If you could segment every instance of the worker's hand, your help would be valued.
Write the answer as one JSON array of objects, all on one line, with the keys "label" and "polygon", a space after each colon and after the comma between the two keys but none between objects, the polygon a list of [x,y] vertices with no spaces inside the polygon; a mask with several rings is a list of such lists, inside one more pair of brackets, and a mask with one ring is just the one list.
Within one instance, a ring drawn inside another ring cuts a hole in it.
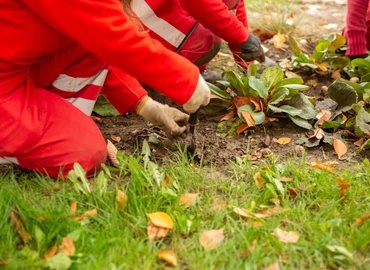
[{"label": "worker's hand", "polygon": [[[176,109],[160,103],[151,99],[150,97],[145,97],[139,104],[136,109],[136,113],[154,125],[158,127],[166,133],[169,138],[175,137],[180,135],[185,132],[186,128],[186,124],[188,121],[189,116],[186,114]],[[178,122],[184,124],[184,126],[179,126]]]},{"label": "worker's hand", "polygon": [[240,57],[246,61],[250,62],[256,60],[262,63],[265,61],[265,57],[262,46],[261,47],[261,42],[259,38],[249,33],[248,40],[237,46],[240,48],[241,52]]},{"label": "worker's hand", "polygon": [[199,106],[207,106],[210,100],[210,95],[211,93],[209,88],[206,82],[200,74],[199,78],[198,83],[194,92],[190,99],[183,106],[184,110],[189,113],[193,113],[198,110]]}]

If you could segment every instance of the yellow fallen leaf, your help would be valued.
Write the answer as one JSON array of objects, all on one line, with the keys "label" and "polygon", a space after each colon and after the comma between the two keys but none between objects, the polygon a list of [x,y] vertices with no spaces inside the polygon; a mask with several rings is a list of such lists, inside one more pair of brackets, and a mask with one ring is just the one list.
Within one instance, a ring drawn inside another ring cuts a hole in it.
[{"label": "yellow fallen leaf", "polygon": [[149,239],[152,243],[154,240],[158,240],[163,238],[167,236],[169,232],[170,229],[161,227],[155,226],[152,221],[149,221],[148,223],[147,230],[147,234],[149,238]]},{"label": "yellow fallen leaf", "polygon": [[318,125],[322,125],[324,121],[326,121],[330,119],[332,114],[331,112],[327,110],[321,109],[319,113],[316,115],[316,119],[318,119],[317,123]]},{"label": "yellow fallen leaf", "polygon": [[339,139],[335,138],[334,139],[333,144],[335,151],[338,156],[339,159],[345,154],[347,153],[347,148],[343,141]]},{"label": "yellow fallen leaf", "polygon": [[316,139],[320,140],[325,137],[325,132],[320,128],[316,128],[312,130],[314,132],[313,135],[312,135],[308,137],[309,141],[311,139]]},{"label": "yellow fallen leaf", "polygon": [[260,228],[264,226],[264,223],[260,221],[256,220],[250,220],[252,221],[243,222],[242,224],[248,227],[253,228]]},{"label": "yellow fallen leaf", "polygon": [[253,127],[257,124],[256,123],[254,119],[250,113],[246,111],[242,110],[240,110],[241,114],[242,114],[243,118],[248,126],[249,127]]},{"label": "yellow fallen leaf", "polygon": [[274,263],[266,268],[264,269],[267,270],[280,270],[280,268],[279,261],[275,261]]},{"label": "yellow fallen leaf", "polygon": [[98,214],[97,209],[92,209],[94,210],[87,211],[80,216],[77,216],[73,219],[76,221],[80,221],[85,219],[85,218],[89,220],[90,220],[96,216]]},{"label": "yellow fallen leaf", "polygon": [[55,244],[48,252],[43,255],[43,258],[46,259],[53,257],[56,253],[57,251],[57,247]]},{"label": "yellow fallen leaf", "polygon": [[235,116],[235,113],[233,109],[231,110],[230,110],[227,114],[222,117],[220,121],[227,121],[231,119]]},{"label": "yellow fallen leaf", "polygon": [[62,242],[58,249],[58,251],[63,253],[69,256],[72,256],[75,252],[75,246],[72,240],[66,237],[63,237],[62,240]]},{"label": "yellow fallen leaf", "polygon": [[121,137],[113,135],[114,134],[110,134],[111,139],[116,142],[120,142],[121,141]]},{"label": "yellow fallen leaf", "polygon": [[318,161],[314,162],[307,162],[307,164],[313,167],[321,170],[325,170],[331,173],[334,173],[334,171],[330,165],[328,164],[322,163]]},{"label": "yellow fallen leaf", "polygon": [[240,208],[234,207],[233,210],[233,212],[243,217],[251,218],[255,218],[254,214],[249,210],[247,209]]},{"label": "yellow fallen leaf", "polygon": [[279,228],[276,228],[271,234],[275,236],[279,239],[280,242],[287,243],[295,243],[299,241],[300,235],[298,231],[285,231]]},{"label": "yellow fallen leaf", "polygon": [[117,158],[117,154],[118,150],[117,149],[110,140],[107,140],[107,146],[108,158],[113,165],[115,166],[119,166],[120,164],[120,163]]},{"label": "yellow fallen leaf", "polygon": [[283,176],[282,177],[281,176],[279,180],[281,180],[279,181],[286,183],[284,182],[289,182],[293,181],[293,177],[287,177]]},{"label": "yellow fallen leaf", "polygon": [[227,202],[223,200],[222,200],[219,198],[215,198],[211,205],[210,210],[223,210],[227,209]]},{"label": "yellow fallen leaf", "polygon": [[199,193],[189,193],[187,194],[182,194],[180,197],[180,204],[182,209],[188,209],[190,206],[195,204],[196,200],[199,195]]},{"label": "yellow fallen leaf", "polygon": [[288,78],[302,78],[301,76],[295,73],[288,70],[285,71],[285,76]]},{"label": "yellow fallen leaf", "polygon": [[306,84],[307,82],[307,85],[315,87],[318,85],[318,81],[316,77],[314,77],[312,78],[308,80],[307,80]]},{"label": "yellow fallen leaf", "polygon": [[288,137],[282,137],[278,139],[274,138],[273,141],[279,144],[284,145],[290,143],[292,139]]},{"label": "yellow fallen leaf", "polygon": [[118,189],[117,191],[116,198],[116,203],[118,211],[123,211],[126,207],[128,201],[128,197],[126,193]]},{"label": "yellow fallen leaf", "polygon": [[257,187],[260,188],[265,188],[266,184],[265,180],[261,177],[261,173],[259,172],[258,172],[254,174],[253,178]]},{"label": "yellow fallen leaf", "polygon": [[357,225],[361,224],[365,221],[369,219],[370,219],[370,214],[366,215],[357,219],[356,222]]},{"label": "yellow fallen leaf", "polygon": [[267,218],[271,216],[277,215],[281,213],[281,208],[277,206],[274,207],[269,209],[262,210],[254,214],[256,218]]},{"label": "yellow fallen leaf", "polygon": [[318,63],[313,59],[311,59],[315,65],[319,67],[324,73],[325,71],[325,75],[327,71],[327,63]]},{"label": "yellow fallen leaf", "polygon": [[10,263],[10,261],[8,260],[3,260],[5,261],[0,261],[0,266],[6,265]]},{"label": "yellow fallen leaf", "polygon": [[360,147],[361,147],[364,141],[364,139],[362,136],[360,139],[355,142],[354,143],[355,146]]},{"label": "yellow fallen leaf", "polygon": [[165,175],[165,179],[161,181],[161,185],[163,188],[167,188],[167,187],[172,185],[173,184],[173,180],[171,176],[167,173]]},{"label": "yellow fallen leaf", "polygon": [[284,46],[286,41],[286,40],[285,36],[280,34],[279,32],[278,34],[274,35],[273,38],[273,43],[275,48],[278,49],[284,49],[286,48],[283,48],[287,46]]},{"label": "yellow fallen leaf", "polygon": [[333,79],[337,79],[341,78],[341,74],[340,71],[342,70],[338,69],[334,71],[333,70],[331,77]]},{"label": "yellow fallen leaf", "polygon": [[174,251],[170,250],[163,250],[158,253],[158,257],[162,260],[163,260],[168,263],[172,266],[176,266],[177,264],[177,257]]},{"label": "yellow fallen leaf", "polygon": [[153,224],[158,227],[162,227],[164,228],[171,229],[174,227],[174,223],[171,217],[167,214],[163,212],[154,212],[156,213],[152,213],[146,214],[150,219]]},{"label": "yellow fallen leaf", "polygon": [[203,232],[199,239],[200,244],[202,245],[204,249],[208,250],[212,250],[218,248],[223,243],[224,237],[224,227],[218,230],[211,230]]},{"label": "yellow fallen leaf", "polygon": [[76,212],[77,206],[77,202],[75,201],[76,202],[72,202],[70,206],[70,214],[75,214]]}]

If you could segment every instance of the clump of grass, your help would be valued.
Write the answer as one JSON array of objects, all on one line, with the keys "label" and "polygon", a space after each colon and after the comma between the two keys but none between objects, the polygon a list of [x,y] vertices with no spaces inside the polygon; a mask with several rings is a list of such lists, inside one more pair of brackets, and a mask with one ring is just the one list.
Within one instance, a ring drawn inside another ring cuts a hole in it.
[{"label": "clump of grass", "polygon": [[[198,167],[181,152],[175,160],[159,170],[171,176],[173,183],[168,189],[158,184],[150,169],[143,166],[143,157],[136,158],[120,155],[122,167],[105,172],[107,183],[103,190],[95,188],[89,193],[84,194],[77,191],[71,182],[52,180],[36,174],[9,170],[0,174],[0,261],[9,260],[4,269],[47,269],[47,261],[42,257],[54,245],[60,245],[62,237],[73,234],[76,251],[71,258],[73,269],[162,269],[166,264],[157,258],[158,251],[171,248],[178,256],[180,269],[263,269],[278,260],[282,269],[320,269],[331,268],[364,269],[370,267],[370,219],[359,225],[355,225],[356,219],[370,213],[370,180],[369,160],[333,174],[308,167],[303,159],[295,158],[279,163],[274,156],[259,166],[239,158],[225,170],[214,167]],[[275,177],[292,176],[294,181],[284,184],[284,188],[308,187],[294,198],[287,193],[279,195],[280,205],[284,210],[281,214],[262,220],[263,226],[259,228],[251,228],[245,225],[246,219],[233,213],[233,207],[248,208],[254,204],[256,211],[272,207],[270,200],[273,196],[270,190],[257,188],[252,177],[255,173],[268,169]],[[146,213],[162,211],[170,215],[176,226],[167,237],[154,243],[150,243],[146,234],[148,220]],[[206,252],[197,241],[203,231],[225,227],[225,240],[220,248]],[[27,230],[33,237],[26,246],[12,227],[9,216],[14,204],[18,209]],[[300,232],[300,240],[293,244],[282,244],[271,232],[278,227],[288,230],[294,230]],[[99,214],[90,221],[76,222],[69,212],[69,205],[77,200],[77,214],[96,208]],[[196,203],[186,210],[179,207],[179,196],[184,193],[201,193]],[[122,212],[117,211],[115,200],[117,187],[128,194],[127,208]],[[216,196],[228,203],[227,209],[212,211],[209,207]],[[337,181],[339,177],[351,185],[344,201],[340,196],[340,191]],[[236,256],[251,246],[255,239],[258,243],[256,249],[244,257]],[[38,242],[35,232],[40,229],[45,237]],[[91,179],[92,185],[96,185],[97,179]]]}]

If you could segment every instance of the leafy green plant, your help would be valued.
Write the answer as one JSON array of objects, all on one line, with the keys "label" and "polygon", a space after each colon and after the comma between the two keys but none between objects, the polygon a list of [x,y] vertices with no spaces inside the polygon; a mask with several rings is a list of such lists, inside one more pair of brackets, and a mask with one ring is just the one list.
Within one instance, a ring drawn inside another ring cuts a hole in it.
[{"label": "leafy green plant", "polygon": [[363,59],[360,59],[362,58],[352,60],[351,62],[351,66],[344,69],[345,72],[352,78],[358,78],[353,81],[358,81],[360,82],[360,86],[364,86],[367,84],[366,83],[370,82],[370,57],[367,58]]},{"label": "leafy green plant", "polygon": [[302,51],[296,40],[291,36],[289,38],[291,47],[293,51],[292,62],[292,68],[308,68],[324,75],[328,72],[331,72],[340,69],[342,69],[350,65],[350,59],[345,56],[338,56],[335,52],[340,48],[344,46],[347,40],[342,36],[338,34],[330,34],[323,39],[319,41],[315,48],[315,51],[310,55]]},{"label": "leafy green plant", "polygon": [[[238,123],[237,133],[239,134],[247,128],[266,123],[279,120],[275,117],[288,117],[298,126],[309,129],[313,126],[307,121],[317,116],[314,107],[308,98],[300,92],[310,88],[304,84],[301,78],[284,78],[284,74],[283,70],[277,67],[270,67],[264,70],[259,78],[256,77],[257,73],[257,67],[253,64],[248,67],[247,75],[242,77],[231,71],[224,72],[224,76],[229,80],[219,82],[228,88],[224,91],[214,85],[210,85],[211,90],[214,98],[221,100],[229,107],[229,112],[222,120],[228,121],[232,119],[236,116],[243,121],[237,120],[233,122]],[[235,128],[235,125],[219,124],[223,127],[228,126]]]}]

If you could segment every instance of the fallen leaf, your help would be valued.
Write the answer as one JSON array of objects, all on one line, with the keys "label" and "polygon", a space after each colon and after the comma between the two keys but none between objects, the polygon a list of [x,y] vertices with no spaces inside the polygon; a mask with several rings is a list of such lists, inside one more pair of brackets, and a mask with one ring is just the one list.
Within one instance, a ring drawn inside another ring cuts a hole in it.
[{"label": "fallen leaf", "polygon": [[366,215],[357,219],[356,222],[356,224],[361,224],[365,221],[369,219],[370,219],[370,214]]},{"label": "fallen leaf", "polygon": [[60,191],[60,188],[57,186],[52,186],[51,188],[52,190],[58,192],[56,191]]},{"label": "fallen leaf", "polygon": [[77,202],[75,201],[76,202],[72,202],[70,206],[70,214],[75,214],[76,212],[77,206]]},{"label": "fallen leaf", "polygon": [[334,171],[330,165],[328,164],[322,163],[318,161],[314,162],[307,162],[307,164],[313,167],[321,170],[325,170],[331,173],[334,173]]},{"label": "fallen leaf", "polygon": [[254,214],[255,217],[258,218],[267,218],[271,216],[277,215],[281,213],[281,208],[277,206],[274,207],[269,209],[262,210]]},{"label": "fallen leaf", "polygon": [[188,209],[190,206],[195,204],[196,200],[199,195],[199,193],[190,193],[188,194],[182,194],[180,197],[180,204],[182,209]]},{"label": "fallen leaf", "polygon": [[258,172],[254,174],[253,178],[257,187],[260,188],[265,188],[266,184],[265,180],[263,178],[262,180],[261,174],[262,173]]},{"label": "fallen leaf", "polygon": [[248,126],[249,127],[254,127],[256,124],[256,122],[250,113],[246,111],[242,110],[241,109],[241,114],[243,117],[243,118]]},{"label": "fallen leaf", "polygon": [[294,17],[292,11],[289,15],[288,19],[284,22],[289,25],[293,25],[294,23]]},{"label": "fallen leaf", "polygon": [[341,76],[340,71],[342,70],[338,69],[334,71],[333,70],[331,77],[333,79],[337,79],[341,78]]},{"label": "fallen leaf", "polygon": [[20,215],[20,213],[16,205],[13,205],[12,208],[10,215],[10,219],[12,223],[14,229],[21,238],[24,244],[28,244],[28,243],[32,238],[32,237],[27,231],[25,227],[25,225]]},{"label": "fallen leaf", "polygon": [[307,85],[315,87],[318,85],[318,81],[316,77],[314,77],[312,78],[308,80],[307,80],[306,84],[307,82]]},{"label": "fallen leaf", "polygon": [[117,191],[116,198],[116,203],[118,211],[124,211],[127,205],[128,201],[128,197],[126,193],[118,189]]},{"label": "fallen leaf", "polygon": [[211,205],[210,210],[223,210],[227,209],[227,205],[228,205],[226,201],[222,200],[219,198],[215,198]]},{"label": "fallen leaf", "polygon": [[339,139],[335,138],[334,139],[333,144],[335,151],[338,156],[339,159],[345,154],[347,153],[347,148],[343,141]]},{"label": "fallen leaf", "polygon": [[72,256],[75,252],[75,246],[72,240],[66,237],[63,237],[62,240],[62,242],[58,249],[58,251],[63,253],[69,256]]},{"label": "fallen leaf", "polygon": [[238,108],[245,105],[249,105],[252,106],[253,104],[251,100],[252,98],[252,96],[237,96],[235,97],[234,97],[232,101],[237,109],[240,109]]},{"label": "fallen leaf", "polygon": [[288,188],[287,191],[292,198],[294,198],[298,195],[299,191],[298,189],[294,188]]},{"label": "fallen leaf", "polygon": [[237,134],[239,135],[250,126],[246,125],[248,124],[242,124],[238,126],[237,130]]},{"label": "fallen leaf", "polygon": [[290,143],[292,139],[287,137],[282,137],[278,139],[274,138],[273,141],[279,144],[284,145]]},{"label": "fallen leaf", "polygon": [[327,72],[327,63],[318,63],[313,59],[312,58],[313,63],[320,68],[323,72]]},{"label": "fallen leaf", "polygon": [[253,239],[252,245],[249,247],[244,251],[238,254],[237,257],[243,258],[244,257],[250,254],[256,249],[257,245],[258,244],[256,238],[254,241]]},{"label": "fallen leaf", "polygon": [[163,188],[167,188],[167,187],[172,185],[173,184],[173,180],[171,176],[167,173],[165,175],[165,179],[161,181],[161,185]]},{"label": "fallen leaf", "polygon": [[346,198],[345,194],[348,189],[350,188],[350,184],[341,179],[338,179],[337,181],[340,188],[340,195],[342,199],[346,199]]},{"label": "fallen leaf", "polygon": [[152,243],[154,240],[158,240],[163,238],[167,236],[169,232],[170,229],[161,227],[155,226],[152,221],[149,221],[148,223],[147,230],[147,234],[149,238],[149,239]]},{"label": "fallen leaf", "polygon": [[280,267],[278,259],[277,261],[276,261],[271,265],[264,269],[267,270],[280,270]]},{"label": "fallen leaf", "polygon": [[243,217],[251,218],[255,218],[253,213],[250,210],[246,209],[245,209],[234,207],[233,210],[233,212]]},{"label": "fallen leaf", "polygon": [[264,125],[265,125],[269,123],[273,122],[277,121],[275,122],[279,121],[278,118],[266,117],[265,118],[265,119],[263,123],[261,124]]},{"label": "fallen leaf", "polygon": [[170,250],[163,250],[158,253],[158,257],[162,260],[168,263],[172,266],[176,266],[177,264],[177,257],[174,251]]},{"label": "fallen leaf", "polygon": [[203,232],[199,239],[200,244],[202,245],[204,249],[208,250],[212,250],[218,248],[223,243],[224,237],[224,227],[218,230],[211,230]]},{"label": "fallen leaf", "polygon": [[285,76],[288,78],[301,78],[301,76],[296,73],[292,72],[288,70],[285,71]]},{"label": "fallen leaf", "polygon": [[120,165],[120,163],[117,158],[117,154],[118,150],[117,149],[110,140],[107,140],[107,146],[108,158],[113,165],[118,166]]},{"label": "fallen leaf", "polygon": [[227,114],[222,117],[220,121],[227,121],[232,119],[235,115],[235,113],[233,109],[231,110],[227,113]]},{"label": "fallen leaf", "polygon": [[164,228],[171,229],[174,227],[174,223],[171,217],[167,214],[163,212],[157,212],[153,213],[146,214],[150,219],[151,221],[155,226]]},{"label": "fallen leaf", "polygon": [[350,136],[355,137],[357,136],[352,132],[348,130],[344,130],[344,132]]},{"label": "fallen leaf", "polygon": [[273,42],[274,46],[276,49],[285,51],[286,50],[286,46],[284,46],[286,41],[286,40],[285,36],[280,34],[279,32],[278,34],[274,35],[273,38]]},{"label": "fallen leaf", "polygon": [[299,241],[300,235],[298,231],[285,231],[279,228],[276,228],[271,234],[275,236],[279,239],[280,242],[287,243],[295,243]]},{"label": "fallen leaf", "polygon": [[46,259],[53,257],[56,253],[57,251],[57,247],[55,244],[48,252],[43,255],[43,258]]},{"label": "fallen leaf", "polygon": [[355,146],[360,147],[361,147],[364,141],[364,139],[362,136],[360,139],[355,142],[354,143]]},{"label": "fallen leaf", "polygon": [[251,221],[243,222],[243,226],[244,225],[251,228],[260,228],[264,226],[264,223],[260,221],[256,220],[249,220]]},{"label": "fallen leaf", "polygon": [[281,176],[279,180],[282,182],[289,182],[293,181],[293,177],[288,177],[282,176],[282,178]]},{"label": "fallen leaf", "polygon": [[114,134],[110,134],[111,139],[116,142],[120,142],[121,141],[121,137],[113,135]]},{"label": "fallen leaf", "polygon": [[8,260],[3,260],[5,261],[0,261],[0,266],[6,265],[10,263],[10,261]]},{"label": "fallen leaf", "polygon": [[94,116],[90,116],[91,119],[95,122],[102,123],[102,119],[100,117]]},{"label": "fallen leaf", "polygon": [[311,139],[316,139],[320,140],[325,137],[325,132],[320,128],[316,128],[312,130],[315,133],[307,138],[310,140]]},{"label": "fallen leaf", "polygon": [[257,28],[253,29],[253,34],[257,36],[262,40],[260,41],[263,41],[273,38],[273,37],[276,33],[267,32],[263,30],[260,29],[260,28]]},{"label": "fallen leaf", "polygon": [[98,214],[97,209],[92,209],[94,210],[87,211],[84,213],[82,214],[84,215],[74,217],[75,222],[76,221],[80,221],[85,219],[85,218],[89,220],[90,220],[96,216]]},{"label": "fallen leaf", "polygon": [[321,109],[319,113],[316,115],[316,119],[318,119],[317,123],[318,125],[322,125],[324,121],[326,121],[330,119],[332,115],[333,114],[329,111],[322,109]]}]

